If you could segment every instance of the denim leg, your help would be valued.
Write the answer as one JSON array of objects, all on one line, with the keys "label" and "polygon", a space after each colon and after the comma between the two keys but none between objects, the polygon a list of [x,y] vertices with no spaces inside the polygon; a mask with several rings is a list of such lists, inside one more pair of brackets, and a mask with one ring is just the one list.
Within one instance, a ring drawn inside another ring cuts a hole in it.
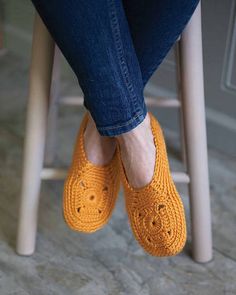
[{"label": "denim leg", "polygon": [[51,35],[55,41],[76,75],[80,86],[84,94],[84,105],[91,113],[97,128],[101,135],[114,136],[128,131],[135,127],[144,120],[147,112],[143,94],[143,83],[141,71],[131,37],[127,20],[121,0],[89,0],[85,1],[79,0],[31,0],[46,26]]},{"label": "denim leg", "polygon": [[122,0],[133,42],[139,62],[142,75],[143,83],[144,87],[151,76],[161,63],[180,35],[191,17],[200,0],[148,0],[150,1],[142,0]]}]

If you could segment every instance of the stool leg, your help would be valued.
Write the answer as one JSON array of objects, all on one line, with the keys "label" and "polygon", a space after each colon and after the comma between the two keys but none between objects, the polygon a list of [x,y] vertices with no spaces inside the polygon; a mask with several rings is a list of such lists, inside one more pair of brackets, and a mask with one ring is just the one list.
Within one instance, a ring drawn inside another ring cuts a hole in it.
[{"label": "stool leg", "polygon": [[52,79],[51,83],[50,98],[50,104],[48,116],[48,125],[46,139],[45,153],[45,157],[44,159],[45,165],[50,166],[53,164],[55,157],[56,144],[57,134],[58,109],[58,108],[60,92],[60,88],[61,68],[61,54],[60,50],[57,45],[56,47],[55,45],[55,51],[53,65]]},{"label": "stool leg", "polygon": [[29,81],[28,107],[27,111],[25,139],[21,194],[19,210],[19,217],[16,249],[17,253],[23,255],[30,255],[34,253],[37,225],[37,217],[40,189],[41,180],[40,176],[43,164],[43,158],[45,142],[47,123],[48,104],[49,100],[51,79],[53,57],[54,51],[54,43],[51,37],[37,12],[35,16],[31,61]]},{"label": "stool leg", "polygon": [[182,103],[181,83],[181,77],[179,59],[180,61],[179,53],[180,55],[180,44],[178,40],[175,45],[175,51],[176,69],[176,75],[177,93],[177,98],[180,102],[180,106],[181,106],[178,111],[179,111],[179,118],[180,132],[181,146],[180,144],[181,150],[181,158],[184,166],[186,169],[186,146],[184,130],[184,123]]},{"label": "stool leg", "polygon": [[193,257],[196,262],[209,262],[212,258],[212,243],[211,222],[209,184],[207,150],[206,126],[205,121],[204,91],[203,74],[202,45],[201,18],[201,4],[199,3],[191,19],[183,32],[180,42],[180,60],[182,88],[184,121],[185,129],[188,170],[190,177],[190,208],[191,216]]}]

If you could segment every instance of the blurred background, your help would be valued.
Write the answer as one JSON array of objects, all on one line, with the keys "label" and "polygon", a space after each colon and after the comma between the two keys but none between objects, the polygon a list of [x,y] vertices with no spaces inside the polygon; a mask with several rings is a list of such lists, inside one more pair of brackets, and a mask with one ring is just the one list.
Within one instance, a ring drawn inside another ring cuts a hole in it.
[{"label": "blurred background", "polygon": [[[29,0],[0,0],[0,183],[0,295],[51,294],[123,294],[228,294],[236,294],[236,124],[236,0],[202,0],[202,20],[205,94],[212,216],[214,251],[214,260],[206,264],[197,264],[190,258],[191,240],[190,235],[185,250],[178,256],[166,259],[156,259],[145,254],[135,241],[129,228],[124,208],[122,191],[113,217],[105,228],[91,236],[74,233],[67,228],[62,218],[61,209],[62,181],[43,181],[39,213],[39,221],[36,253],[30,257],[20,257],[15,252],[18,204],[21,181],[22,158],[25,129],[25,120],[33,23],[35,10]],[[59,167],[69,166],[74,141],[84,110],[83,108],[60,105],[59,108],[56,142],[56,155],[52,165]],[[162,124],[166,137],[172,170],[181,170],[178,111],[169,109],[152,109]],[[161,95],[176,96],[176,83],[174,51],[172,49],[159,68],[150,80],[145,90],[146,95],[156,96]],[[73,96],[82,95],[75,76],[65,59],[61,57],[60,96]],[[177,185],[185,204],[189,221],[188,191],[186,185]]]}]

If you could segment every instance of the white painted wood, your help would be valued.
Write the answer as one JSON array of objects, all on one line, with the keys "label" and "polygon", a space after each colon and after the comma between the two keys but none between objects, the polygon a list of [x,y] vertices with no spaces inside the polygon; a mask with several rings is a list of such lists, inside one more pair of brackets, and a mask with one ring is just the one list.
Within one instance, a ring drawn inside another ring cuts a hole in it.
[{"label": "white painted wood", "polygon": [[[177,94],[177,98],[179,102],[180,105],[182,105],[182,94],[181,89],[182,91],[181,82],[180,64],[180,42],[176,42],[175,46],[175,50],[176,70],[176,74]],[[186,143],[184,130],[183,115],[183,109],[181,106],[179,109],[179,120],[181,145],[181,156],[184,167],[187,168],[186,157]]]},{"label": "white painted wood", "polygon": [[180,101],[174,97],[173,98],[171,97],[153,97],[145,96],[145,101],[147,105],[152,107],[156,107],[175,108],[179,108],[180,106]]},{"label": "white painted wood", "polygon": [[65,179],[65,178],[67,174],[67,169],[65,168],[44,168],[41,172],[41,179],[46,180],[61,180]]},{"label": "white painted wood", "polygon": [[61,97],[59,103],[63,105],[76,106],[82,106],[83,104],[83,96],[63,96],[65,97]]},{"label": "white painted wood", "polygon": [[186,183],[186,184],[190,183],[190,179],[188,174],[183,172],[172,172],[171,174],[175,183]]},{"label": "white painted wood", "polygon": [[45,151],[45,165],[52,165],[54,161],[55,155],[56,144],[57,134],[57,126],[58,110],[58,106],[60,93],[60,89],[61,67],[61,52],[57,45],[56,47],[55,45],[55,51],[53,65],[51,86],[50,93],[50,101],[48,117],[47,131]]},{"label": "white painted wood", "polygon": [[[180,106],[180,101],[179,101],[174,97],[153,97],[145,96],[145,101],[147,105],[154,107],[168,107],[179,108]],[[60,104],[64,105],[77,106],[82,106],[83,104],[83,97],[81,96],[67,96],[60,99]]]},{"label": "white painted wood", "polygon": [[[67,174],[68,168],[56,168],[51,167],[47,168],[43,168],[43,169],[41,172],[41,179],[46,180],[64,180]],[[172,172],[172,176],[175,182],[178,183],[189,183],[190,181],[189,177],[186,173],[182,172]]]},{"label": "white painted wood", "polygon": [[188,171],[190,178],[190,203],[191,215],[192,237],[192,252],[194,260],[201,262],[206,262],[212,260],[212,244],[211,221],[209,185],[208,169],[207,146],[204,97],[203,72],[202,47],[201,16],[201,5],[200,2],[183,33],[180,42],[180,56],[181,72],[183,103],[183,109],[186,140],[186,146],[188,167]]},{"label": "white painted wood", "polygon": [[38,14],[36,12],[34,27],[30,73],[29,82],[28,105],[26,123],[23,166],[21,196],[20,200],[19,217],[17,242],[16,251],[22,255],[30,255],[34,252],[37,224],[37,216],[41,181],[40,176],[43,164],[44,149],[47,123],[48,103],[50,91],[51,78],[54,47],[54,43]]}]

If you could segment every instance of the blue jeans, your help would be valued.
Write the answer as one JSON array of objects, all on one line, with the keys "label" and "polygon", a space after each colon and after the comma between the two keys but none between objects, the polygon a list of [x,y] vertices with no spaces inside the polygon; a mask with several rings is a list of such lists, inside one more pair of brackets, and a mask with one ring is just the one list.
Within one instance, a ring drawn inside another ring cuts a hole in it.
[{"label": "blue jeans", "polygon": [[163,60],[183,30],[200,0],[87,0],[31,0],[53,38],[74,72],[84,95],[84,106],[90,111],[100,135],[115,136],[131,130],[143,121],[147,112],[143,91],[148,80]]}]

